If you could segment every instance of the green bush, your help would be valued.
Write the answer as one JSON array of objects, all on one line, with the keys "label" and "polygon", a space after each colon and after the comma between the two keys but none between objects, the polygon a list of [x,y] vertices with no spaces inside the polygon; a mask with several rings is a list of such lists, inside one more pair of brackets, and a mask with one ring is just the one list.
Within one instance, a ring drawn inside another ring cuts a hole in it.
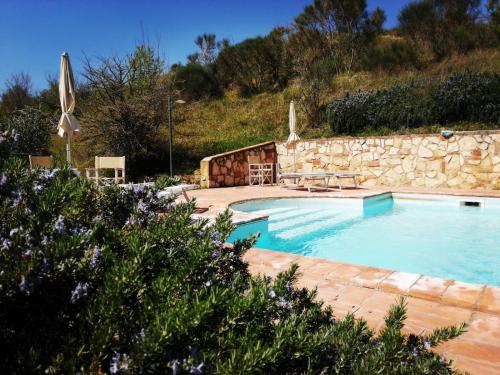
[{"label": "green bush", "polygon": [[431,103],[427,100],[427,96],[420,94],[421,87],[417,85],[397,85],[388,89],[370,92],[360,92],[352,95],[348,94],[342,98],[335,101],[327,106],[327,119],[335,133],[358,133],[366,130],[384,128],[395,130],[402,128],[412,128],[420,126],[428,122],[432,111]]},{"label": "green bush", "polygon": [[194,203],[173,205],[171,201],[157,198],[156,190],[142,187],[132,190],[105,187],[99,190],[86,180],[73,176],[69,170],[25,170],[18,159],[9,158],[10,132],[0,136],[0,331],[2,350],[0,365],[2,372],[11,374],[42,373],[54,374],[81,373],[159,374],[331,373],[451,374],[451,364],[430,350],[440,342],[459,335],[464,327],[449,327],[424,336],[404,335],[401,331],[405,317],[404,303],[397,305],[388,312],[385,327],[377,335],[362,321],[349,316],[341,320],[334,320],[331,309],[313,301],[315,292],[294,287],[297,271],[296,265],[272,281],[268,278],[251,277],[240,255],[254,243],[253,237],[226,248],[224,241],[233,228],[228,213],[222,214],[212,226],[207,221],[191,219]]},{"label": "green bush", "polygon": [[444,81],[437,84],[425,80],[404,85],[396,85],[383,90],[348,94],[327,106],[327,119],[334,133],[358,133],[385,128],[395,131],[402,129],[413,128],[429,125],[468,121],[473,122],[484,122],[500,125],[500,75],[492,73],[466,73],[454,74]]},{"label": "green bush", "polygon": [[433,99],[436,110],[436,122],[443,124],[462,121],[483,122],[492,123],[500,125],[500,75],[496,73],[476,73],[469,72],[462,74],[453,74],[449,79],[438,86],[433,94]]},{"label": "green bush", "polygon": [[172,177],[168,175],[161,175],[155,180],[154,184],[156,188],[161,190],[162,189],[172,186],[180,184],[181,182],[180,178],[176,176]]},{"label": "green bush", "polygon": [[3,124],[0,124],[0,130],[15,130],[17,135],[17,141],[13,151],[19,154],[32,154],[34,155],[47,154],[50,144],[51,133],[55,133],[57,122],[57,118],[32,107],[26,107],[16,111],[11,114]]}]

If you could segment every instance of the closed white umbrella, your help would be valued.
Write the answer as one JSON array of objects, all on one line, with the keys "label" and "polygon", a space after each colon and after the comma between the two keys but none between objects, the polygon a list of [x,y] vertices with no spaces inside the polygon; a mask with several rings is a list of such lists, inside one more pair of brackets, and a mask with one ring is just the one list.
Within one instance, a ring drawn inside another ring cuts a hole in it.
[{"label": "closed white umbrella", "polygon": [[74,117],[73,113],[75,106],[75,87],[73,74],[68,54],[64,52],[61,56],[60,69],[59,94],[62,114],[58,124],[58,135],[62,137],[66,136],[66,145],[67,161],[70,166],[71,164],[71,150],[70,146],[71,138],[75,132],[80,132],[80,126],[78,120]]},{"label": "closed white umbrella", "polygon": [[289,119],[289,127],[290,133],[287,142],[288,145],[292,145],[293,143],[294,149],[293,153],[294,157],[294,168],[293,170],[295,173],[296,169],[296,153],[295,146],[296,142],[300,140],[300,138],[296,132],[296,117],[295,106],[293,100],[290,102]]}]

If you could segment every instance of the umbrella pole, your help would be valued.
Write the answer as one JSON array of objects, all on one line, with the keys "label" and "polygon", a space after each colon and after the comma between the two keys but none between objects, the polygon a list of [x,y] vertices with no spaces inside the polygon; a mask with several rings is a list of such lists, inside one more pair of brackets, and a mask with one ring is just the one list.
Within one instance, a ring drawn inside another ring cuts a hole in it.
[{"label": "umbrella pole", "polygon": [[296,143],[294,143],[294,148],[293,152],[294,160],[294,165],[293,172],[296,172]]},{"label": "umbrella pole", "polygon": [[67,135],[66,140],[66,146],[67,162],[69,167],[71,167],[71,154],[70,141],[70,137],[68,133]]}]

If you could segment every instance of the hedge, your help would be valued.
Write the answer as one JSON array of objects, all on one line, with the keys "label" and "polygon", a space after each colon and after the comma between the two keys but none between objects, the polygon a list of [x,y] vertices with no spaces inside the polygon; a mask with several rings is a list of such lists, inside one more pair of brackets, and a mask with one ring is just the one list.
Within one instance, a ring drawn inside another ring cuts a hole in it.
[{"label": "hedge", "polygon": [[373,129],[387,128],[393,130],[438,124],[445,124],[465,121],[490,123],[495,127],[500,125],[500,75],[495,73],[475,73],[467,72],[460,74],[454,74],[444,81],[439,83],[434,83],[428,80],[413,82],[403,85],[396,85],[386,89],[368,92],[348,93],[342,98],[336,100],[327,106],[327,119],[333,132],[343,134],[351,134]]}]

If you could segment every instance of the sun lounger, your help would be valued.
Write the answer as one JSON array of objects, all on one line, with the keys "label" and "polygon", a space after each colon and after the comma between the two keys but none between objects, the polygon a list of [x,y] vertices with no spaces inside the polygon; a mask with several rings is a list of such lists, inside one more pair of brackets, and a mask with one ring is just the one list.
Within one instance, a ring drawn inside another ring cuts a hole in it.
[{"label": "sun lounger", "polygon": [[[338,183],[339,188],[341,191],[343,187],[340,179],[347,178],[351,178],[355,187],[357,188],[356,177],[361,175],[359,173],[341,172],[309,172],[305,173],[293,172],[291,173],[279,173],[279,181],[288,180],[294,180],[294,187],[298,186],[297,182],[302,179],[305,181],[305,186],[308,190],[310,192],[314,190],[329,190],[330,178],[336,178]],[[318,186],[310,184],[308,184],[308,181],[321,181],[323,182],[322,186]]]}]

